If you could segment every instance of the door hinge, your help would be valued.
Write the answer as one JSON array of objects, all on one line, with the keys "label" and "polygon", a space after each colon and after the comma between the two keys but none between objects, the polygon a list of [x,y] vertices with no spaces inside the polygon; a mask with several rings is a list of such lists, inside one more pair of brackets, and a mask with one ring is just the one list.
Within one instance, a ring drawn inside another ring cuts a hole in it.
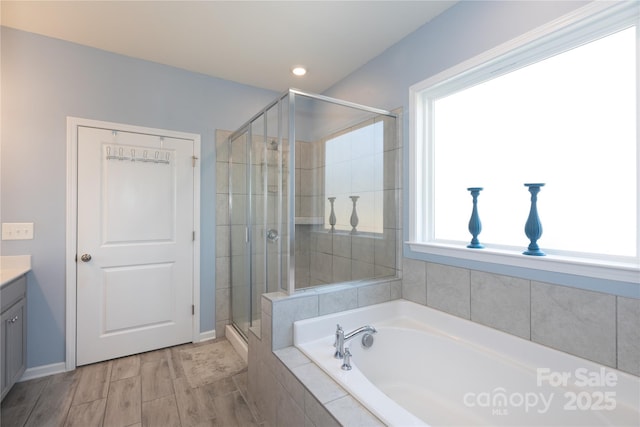
[{"label": "door hinge", "polygon": [[192,315],[195,315],[195,305],[193,305],[191,306],[192,310]]},{"label": "door hinge", "polygon": [[198,159],[198,157],[194,156],[192,156],[192,166],[194,167],[196,166],[196,162]]},{"label": "door hinge", "polygon": [[192,241],[195,241],[196,237],[196,233],[194,230],[192,233]]}]

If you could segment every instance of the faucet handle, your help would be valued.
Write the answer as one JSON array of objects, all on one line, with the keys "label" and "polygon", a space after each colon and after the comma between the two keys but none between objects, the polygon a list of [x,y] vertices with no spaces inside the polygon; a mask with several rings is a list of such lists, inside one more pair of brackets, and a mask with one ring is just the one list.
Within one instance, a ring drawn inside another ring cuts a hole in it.
[{"label": "faucet handle", "polygon": [[336,347],[337,347],[338,343],[338,337],[343,330],[340,324],[335,325],[337,326],[336,330],[335,339],[333,346]]},{"label": "faucet handle", "polygon": [[351,370],[352,369],[351,362],[350,362],[352,354],[350,352],[349,348],[346,348],[344,354],[343,365],[342,363],[341,369],[347,371]]}]

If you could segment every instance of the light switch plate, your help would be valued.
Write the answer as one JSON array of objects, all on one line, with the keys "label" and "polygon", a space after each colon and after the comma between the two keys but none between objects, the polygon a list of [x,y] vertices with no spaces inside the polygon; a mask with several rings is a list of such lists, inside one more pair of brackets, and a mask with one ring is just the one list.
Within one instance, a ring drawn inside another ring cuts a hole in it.
[{"label": "light switch plate", "polygon": [[2,240],[29,240],[34,238],[34,223],[2,223]]}]

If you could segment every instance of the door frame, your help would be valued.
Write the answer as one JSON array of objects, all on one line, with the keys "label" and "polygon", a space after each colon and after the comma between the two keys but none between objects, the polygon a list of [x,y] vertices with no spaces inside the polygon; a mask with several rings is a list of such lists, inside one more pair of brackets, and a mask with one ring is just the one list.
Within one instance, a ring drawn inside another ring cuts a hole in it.
[{"label": "door frame", "polygon": [[116,123],[73,117],[67,117],[67,140],[66,239],[66,261],[65,265],[66,275],[66,330],[65,339],[66,345],[65,369],[69,371],[76,368],[76,344],[77,296],[76,292],[77,280],[76,262],[77,242],[77,219],[78,196],[77,192],[78,170],[78,127],[91,127],[109,130],[162,136],[190,140],[194,142],[194,148],[193,211],[194,229],[192,297],[195,310],[192,320],[192,342],[199,342],[200,330],[200,218],[201,138],[199,134],[188,133]]}]

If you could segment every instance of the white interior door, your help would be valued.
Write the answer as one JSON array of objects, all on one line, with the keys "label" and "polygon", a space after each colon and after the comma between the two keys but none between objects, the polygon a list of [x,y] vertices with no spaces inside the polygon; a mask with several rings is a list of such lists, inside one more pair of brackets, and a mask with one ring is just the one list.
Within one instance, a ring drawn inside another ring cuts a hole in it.
[{"label": "white interior door", "polygon": [[193,166],[194,142],[189,140],[79,126],[78,130],[77,247],[77,306],[76,363],[80,365],[192,341],[192,326],[194,238],[194,170]]}]

